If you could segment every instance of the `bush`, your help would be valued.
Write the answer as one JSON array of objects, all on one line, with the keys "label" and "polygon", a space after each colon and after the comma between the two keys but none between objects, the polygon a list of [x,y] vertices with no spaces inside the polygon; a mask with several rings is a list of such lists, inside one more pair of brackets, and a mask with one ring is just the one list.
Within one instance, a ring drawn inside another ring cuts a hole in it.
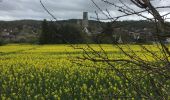
[{"label": "bush", "polygon": [[0,46],[5,45],[7,43],[2,39],[0,39]]}]

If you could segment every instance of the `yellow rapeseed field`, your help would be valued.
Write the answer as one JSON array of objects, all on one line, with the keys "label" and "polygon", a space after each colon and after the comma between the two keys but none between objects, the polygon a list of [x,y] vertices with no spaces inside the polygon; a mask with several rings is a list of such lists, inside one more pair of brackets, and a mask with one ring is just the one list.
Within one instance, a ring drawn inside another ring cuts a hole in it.
[{"label": "yellow rapeseed field", "polygon": [[[84,61],[82,63],[92,66],[92,67],[82,66],[71,61],[77,56],[82,56],[83,50],[73,48],[69,45],[63,45],[65,44],[57,45],[40,45],[18,44],[9,44],[4,46],[0,46],[0,100],[31,100],[35,99],[37,100],[46,99],[50,99],[54,100],[61,99],[67,100],[74,99],[104,99],[108,100],[110,98],[116,98],[116,95],[130,97],[134,97],[130,99],[138,99],[141,97],[134,90],[133,86],[128,85],[127,80],[120,79],[113,70],[105,70],[93,68],[93,66],[99,67],[107,67],[107,64],[103,63],[96,63]],[[109,45],[103,44],[102,46],[104,50],[110,58],[115,59],[122,58],[126,58],[120,51],[116,46]],[[145,80],[141,80],[141,89],[145,90],[152,95],[156,95],[152,91],[148,91],[149,89],[148,84],[149,84],[147,79],[143,79]],[[137,45],[131,45],[131,48],[136,52],[142,56],[142,52],[143,53]],[[99,46],[94,44],[89,45],[95,50],[99,52],[103,52],[102,51]],[[148,45],[147,47],[151,49],[156,52],[159,50],[152,46],[152,48]],[[88,47],[85,45],[77,45],[83,48],[88,51]],[[128,86],[126,89],[124,88],[125,84]],[[123,46],[127,51],[129,49]],[[129,75],[130,77],[134,75]],[[168,85],[168,86],[170,90],[170,86]]]}]

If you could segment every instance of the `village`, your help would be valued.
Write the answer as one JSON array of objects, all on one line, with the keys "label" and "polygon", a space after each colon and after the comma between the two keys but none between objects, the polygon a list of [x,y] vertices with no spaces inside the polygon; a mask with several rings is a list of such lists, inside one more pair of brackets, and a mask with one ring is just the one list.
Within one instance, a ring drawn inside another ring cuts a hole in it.
[{"label": "village", "polygon": [[[18,26],[2,28],[0,30],[0,38],[8,42],[20,43],[24,42],[22,43],[34,43],[37,39],[41,33],[41,22],[36,22],[40,24],[36,24],[38,25],[24,23],[19,25],[19,29]],[[138,29],[131,27],[130,28],[118,27],[115,28],[114,25],[110,27],[113,29],[110,32],[112,39],[113,42],[122,44],[123,43],[155,43],[155,38],[154,40],[153,33],[154,35],[153,29],[145,27]],[[93,24],[91,20],[88,20],[88,12],[83,12],[83,18],[81,19],[75,19],[73,23],[71,24],[75,24],[82,27],[82,32],[83,32],[90,37],[92,36],[95,37],[101,34],[106,34],[102,32],[104,30],[102,26],[96,24],[98,24],[98,23],[93,21]],[[165,42],[169,43],[170,41],[170,39],[166,39]],[[105,25],[108,24],[105,22],[101,22]],[[66,21],[69,22],[69,21],[70,20]],[[62,23],[62,22],[63,21],[59,22]]]}]

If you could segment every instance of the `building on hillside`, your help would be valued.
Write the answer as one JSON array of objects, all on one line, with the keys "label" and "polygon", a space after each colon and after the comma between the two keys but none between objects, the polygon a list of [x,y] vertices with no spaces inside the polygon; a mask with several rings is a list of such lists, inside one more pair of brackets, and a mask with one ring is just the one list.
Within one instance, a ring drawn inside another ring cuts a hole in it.
[{"label": "building on hillside", "polygon": [[21,35],[32,34],[32,27],[27,25],[23,25],[22,28],[22,30],[18,33]]},{"label": "building on hillside", "polygon": [[112,37],[113,35],[113,41],[117,43],[128,43],[129,42],[131,37],[130,36],[128,33],[128,31],[122,28],[114,28],[114,31]]},{"label": "building on hillside", "polygon": [[117,43],[122,44],[123,43],[122,38],[121,36],[120,36],[117,42]]},{"label": "building on hillside", "polygon": [[5,29],[1,32],[0,37],[0,38],[4,39],[8,41],[16,38],[15,37],[15,36],[10,33],[14,32],[11,30]]},{"label": "building on hillside", "polygon": [[133,40],[139,40],[140,38],[140,36],[141,34],[137,32],[129,32],[129,33],[133,38]]},{"label": "building on hillside", "polygon": [[83,22],[82,20],[83,27],[86,27],[87,28],[89,23],[88,22],[88,12],[83,12]]},{"label": "building on hillside", "polygon": [[91,35],[91,33],[88,28],[89,27],[88,16],[88,12],[83,12],[83,18],[82,22],[83,32],[88,33],[86,34]]}]

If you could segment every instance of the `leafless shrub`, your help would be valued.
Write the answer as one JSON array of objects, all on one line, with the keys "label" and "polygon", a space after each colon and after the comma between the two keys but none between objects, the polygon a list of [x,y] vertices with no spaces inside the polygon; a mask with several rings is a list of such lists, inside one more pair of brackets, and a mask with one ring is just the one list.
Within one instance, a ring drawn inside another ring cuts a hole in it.
[{"label": "leafless shrub", "polygon": [[[170,8],[170,6],[162,6],[156,7],[152,4],[151,0],[129,0],[131,3],[141,9],[140,11],[137,11],[133,9],[123,0],[117,0],[121,5],[122,6],[118,5],[110,0],[100,0],[105,4],[110,5],[118,9],[118,11],[122,13],[122,15],[118,16],[112,16],[107,8],[105,11],[94,1],[96,0],[91,0],[92,2],[106,18],[107,19],[100,19],[96,10],[95,14],[96,12],[96,17],[93,17],[94,19],[99,20],[104,20],[111,21],[114,26],[114,22],[115,22],[121,18],[134,15],[139,16],[145,19],[154,23],[155,25],[155,33],[152,37],[154,38],[156,44],[154,45],[150,45],[149,47],[143,44],[138,45],[139,49],[140,48],[138,52],[135,51],[129,44],[123,45],[117,44],[113,46],[116,46],[121,51],[123,56],[125,57],[120,59],[113,57],[109,57],[109,55],[102,46],[102,45],[99,44],[100,51],[95,50],[91,45],[87,44],[87,48],[79,47],[80,46],[70,45],[75,49],[79,49],[83,51],[83,53],[81,57],[76,57],[76,59],[72,59],[71,61],[82,66],[87,67],[103,70],[113,71],[116,73],[115,76],[119,77],[121,82],[122,80],[123,82],[121,87],[125,90],[124,91],[134,92],[130,94],[132,95],[121,95],[121,93],[117,93],[110,98],[124,98],[124,99],[137,97],[141,98],[154,100],[156,99],[165,100],[169,99],[170,93],[169,87],[170,87],[169,83],[170,79],[170,60],[169,62],[170,52],[168,47],[169,46],[164,43],[164,39],[169,37],[170,35],[168,34],[163,34],[165,33],[169,33],[169,25],[166,21],[165,15],[166,16],[170,14],[169,11],[167,14],[161,15],[158,9],[165,9]],[[85,61],[89,61],[95,63],[101,63],[107,67],[101,67],[95,66],[95,64],[93,65],[87,65],[82,63]],[[152,18],[148,17],[143,14],[144,13],[148,13],[154,17]],[[43,6],[49,14],[53,17],[45,7]],[[157,49],[155,50],[152,49]]]}]

